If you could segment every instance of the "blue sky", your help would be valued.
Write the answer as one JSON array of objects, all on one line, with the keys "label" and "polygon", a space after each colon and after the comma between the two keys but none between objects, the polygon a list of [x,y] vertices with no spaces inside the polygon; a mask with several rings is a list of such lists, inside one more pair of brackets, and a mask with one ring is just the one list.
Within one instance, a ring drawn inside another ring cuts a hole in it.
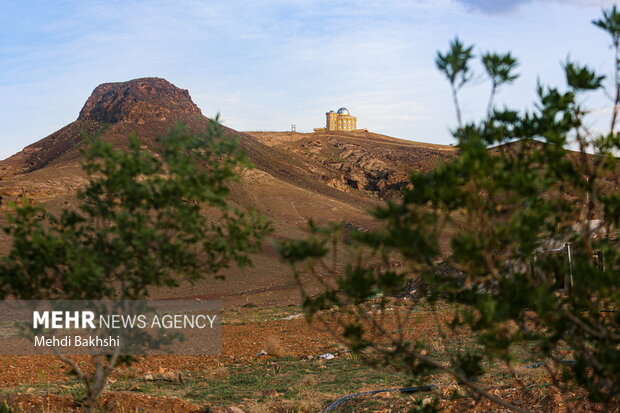
[{"label": "blue sky", "polygon": [[[346,106],[358,119],[358,126],[397,137],[435,143],[452,143],[449,131],[455,122],[448,85],[434,67],[435,51],[444,49],[456,34],[479,51],[512,51],[521,61],[519,81],[500,92],[498,103],[509,101],[514,108],[531,107],[537,79],[553,85],[564,85],[560,64],[568,55],[604,73],[611,72],[613,60],[606,35],[590,23],[611,0],[340,0],[264,0],[260,1],[174,0],[36,1],[3,0],[0,4],[0,160],[75,120],[85,101],[97,84],[149,76],[160,76],[187,90],[207,117],[220,113],[224,124],[238,130],[288,130],[293,122],[301,132],[324,125],[324,112]],[[489,89],[476,62],[477,81],[462,92],[465,119],[474,119],[482,115]],[[587,103],[597,109],[591,127],[600,127],[611,103],[603,96],[590,96]]]}]

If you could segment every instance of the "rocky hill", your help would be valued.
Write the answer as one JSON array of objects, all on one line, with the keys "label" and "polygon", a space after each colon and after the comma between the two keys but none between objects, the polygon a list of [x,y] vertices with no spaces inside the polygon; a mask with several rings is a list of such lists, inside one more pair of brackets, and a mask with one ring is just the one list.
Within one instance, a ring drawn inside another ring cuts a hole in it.
[{"label": "rocky hill", "polygon": [[85,139],[99,132],[103,132],[104,139],[122,144],[126,137],[125,133],[134,131],[153,138],[159,133],[163,133],[176,119],[196,126],[204,118],[199,108],[192,102],[188,91],[177,88],[165,80],[157,78],[145,78],[121,83],[106,83],[97,87],[89,97],[76,120],[45,138],[28,146],[18,153],[0,163],[0,178],[37,171],[47,166],[65,164],[79,159],[80,154],[78,149]]},{"label": "rocky hill", "polygon": [[[388,198],[404,185],[409,171],[430,168],[456,155],[453,147],[418,143],[366,132],[330,133],[238,132],[225,127],[226,134],[239,137],[241,147],[255,164],[255,168],[244,171],[241,180],[232,187],[232,201],[238,206],[257,210],[265,215],[274,223],[276,240],[303,237],[308,217],[319,223],[343,220],[363,228],[375,225],[366,212],[382,198]],[[0,225],[4,219],[2,211],[10,201],[28,198],[34,203],[43,204],[53,212],[75,202],[74,193],[88,181],[80,166],[82,149],[94,134],[118,147],[126,146],[128,135],[134,133],[146,148],[156,149],[156,137],[166,132],[175,121],[183,122],[196,131],[204,128],[209,121],[191,99],[189,93],[160,78],[143,78],[126,82],[102,84],[94,89],[76,120],[0,163]],[[200,284],[173,292],[159,291],[160,295],[200,296],[205,294],[244,297],[254,294],[269,297],[281,294],[298,294],[289,270],[279,261],[273,247],[268,245],[255,259],[255,268],[231,271],[226,275],[233,281],[223,284]],[[0,254],[8,248],[9,240],[0,235]]]},{"label": "rocky hill", "polygon": [[178,88],[163,79],[155,78],[145,78],[119,83],[105,83],[96,87],[80,112],[78,121],[92,121],[110,124],[121,122],[135,123],[141,125],[153,120],[164,121],[195,115],[202,115],[201,111],[191,99],[188,90]]},{"label": "rocky hill", "polygon": [[[104,140],[123,147],[129,134],[135,133],[147,147],[153,147],[156,136],[164,133],[177,120],[199,131],[209,121],[192,100],[187,90],[180,89],[161,78],[142,78],[126,82],[105,83],[96,87],[80,112],[77,120],[0,163],[0,195],[5,202],[24,195],[36,202],[45,202],[73,193],[85,180],[79,169],[80,149],[87,139],[98,132]],[[427,169],[455,155],[453,147],[418,143],[365,132],[317,133],[256,132],[242,133],[226,128],[227,134],[239,136],[241,145],[258,168],[249,175],[255,176],[261,172],[282,181],[315,194],[357,206],[370,207],[374,199],[390,197],[405,183],[410,170]]]}]

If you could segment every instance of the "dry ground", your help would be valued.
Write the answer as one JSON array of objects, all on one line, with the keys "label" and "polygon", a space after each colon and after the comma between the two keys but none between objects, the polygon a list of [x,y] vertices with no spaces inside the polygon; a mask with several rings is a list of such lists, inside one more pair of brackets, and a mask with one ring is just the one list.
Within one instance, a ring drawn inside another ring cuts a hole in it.
[{"label": "dry ground", "polygon": [[[263,308],[230,306],[225,310],[224,317],[222,355],[208,357],[156,356],[144,357],[130,367],[119,369],[112,377],[106,393],[101,400],[101,411],[128,412],[174,412],[235,411],[229,408],[236,407],[248,412],[319,412],[339,397],[356,392],[412,386],[405,374],[388,368],[373,369],[365,365],[360,357],[347,351],[330,331],[308,323],[296,306]],[[84,396],[80,382],[67,375],[67,368],[53,357],[7,357],[0,357],[0,399],[19,411],[48,412],[77,411],[74,400]],[[551,388],[543,368],[527,368],[533,361],[525,348],[516,353],[515,371],[517,379],[501,366],[495,365],[480,381],[489,391],[531,411],[543,412],[593,411],[595,406],[588,403],[576,391],[563,395]],[[406,411],[437,398],[441,407],[450,412],[470,411],[475,412],[508,411],[484,399],[473,397],[451,377],[437,373],[426,379],[424,383],[439,386],[435,391],[407,394],[391,391],[349,400],[338,407],[335,412],[369,411],[386,412]],[[418,308],[407,333],[410,338],[428,340],[439,358],[446,344],[438,333],[438,324],[449,320],[454,309],[446,307],[435,313],[426,308]],[[452,337],[451,347],[469,345],[467,336]],[[328,352],[335,354],[336,358],[327,361],[316,356]],[[267,356],[257,356],[261,350],[267,351]],[[83,357],[79,362],[86,364],[88,360]]]}]

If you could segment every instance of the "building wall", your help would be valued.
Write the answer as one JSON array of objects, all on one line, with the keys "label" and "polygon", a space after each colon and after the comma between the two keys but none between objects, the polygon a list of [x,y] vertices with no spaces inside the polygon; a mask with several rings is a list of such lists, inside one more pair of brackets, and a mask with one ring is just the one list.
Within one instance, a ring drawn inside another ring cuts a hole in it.
[{"label": "building wall", "polygon": [[356,117],[348,115],[344,115],[333,112],[327,112],[326,115],[326,131],[350,131],[356,129]]}]

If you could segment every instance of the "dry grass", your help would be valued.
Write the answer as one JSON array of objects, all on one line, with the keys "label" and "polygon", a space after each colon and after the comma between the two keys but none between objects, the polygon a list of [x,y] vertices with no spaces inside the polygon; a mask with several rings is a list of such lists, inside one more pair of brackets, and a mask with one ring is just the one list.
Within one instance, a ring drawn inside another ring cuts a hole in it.
[{"label": "dry grass", "polygon": [[274,336],[271,336],[266,338],[264,345],[264,349],[269,355],[277,357],[284,357],[290,354],[289,353],[282,344],[281,340]]},{"label": "dry grass", "polygon": [[249,404],[246,409],[248,413],[286,413],[290,412],[307,413],[311,413],[320,412],[324,406],[324,397],[318,393],[311,393],[304,396],[304,398],[296,400],[289,400],[279,399],[271,400],[264,402]]},{"label": "dry grass", "polygon": [[205,372],[205,377],[208,379],[222,380],[226,379],[230,377],[230,373],[228,368],[223,366],[219,366],[221,367],[215,367]]}]

